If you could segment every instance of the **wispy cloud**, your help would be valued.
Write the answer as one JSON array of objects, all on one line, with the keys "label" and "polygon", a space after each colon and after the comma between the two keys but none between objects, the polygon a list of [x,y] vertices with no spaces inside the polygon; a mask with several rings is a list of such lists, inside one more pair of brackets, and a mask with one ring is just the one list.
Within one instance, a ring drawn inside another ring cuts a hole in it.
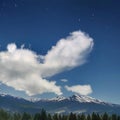
[{"label": "wispy cloud", "polygon": [[62,95],[61,87],[58,85],[56,85],[56,81],[50,81],[44,78],[50,77],[54,75],[63,71],[71,69],[86,62],[86,58],[92,49],[93,45],[93,39],[84,33],[80,31],[76,31],[72,33],[66,38],[60,39],[55,46],[52,47],[45,56],[39,55],[37,54],[33,51],[29,49],[24,48],[22,44],[21,48],[17,48],[16,44],[14,43],[8,44],[7,49],[6,51],[1,51],[0,54],[0,82],[8,86],[10,86],[17,90],[26,92],[26,94],[30,95],[41,94],[47,92],[52,92],[58,95]]},{"label": "wispy cloud", "polygon": [[62,82],[68,82],[68,80],[66,79],[61,79]]},{"label": "wispy cloud", "polygon": [[66,90],[76,93],[82,95],[87,95],[92,93],[92,89],[90,85],[76,85],[69,87],[70,86],[65,86]]}]

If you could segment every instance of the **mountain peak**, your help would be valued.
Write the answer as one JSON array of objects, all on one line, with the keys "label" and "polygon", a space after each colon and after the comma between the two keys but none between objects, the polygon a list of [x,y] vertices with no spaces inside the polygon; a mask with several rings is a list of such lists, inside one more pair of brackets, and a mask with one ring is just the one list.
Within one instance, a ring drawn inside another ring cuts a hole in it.
[{"label": "mountain peak", "polygon": [[93,98],[89,96],[81,95],[75,94],[71,97],[69,97],[70,99],[75,101],[82,102],[86,102],[91,103],[89,102],[96,103],[103,103],[103,101]]}]

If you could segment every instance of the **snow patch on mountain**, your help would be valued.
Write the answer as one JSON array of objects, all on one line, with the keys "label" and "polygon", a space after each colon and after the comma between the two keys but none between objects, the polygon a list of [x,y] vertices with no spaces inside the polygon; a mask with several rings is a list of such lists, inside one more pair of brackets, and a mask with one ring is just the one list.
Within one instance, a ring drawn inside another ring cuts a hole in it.
[{"label": "snow patch on mountain", "polygon": [[91,96],[79,95],[76,94],[71,97],[69,97],[70,100],[77,101],[83,103],[81,102],[91,103],[89,102],[96,103],[103,103],[103,101],[90,97]]},{"label": "snow patch on mountain", "polygon": [[57,96],[57,97],[49,99],[49,101],[62,101],[66,99],[66,97],[62,96]]}]

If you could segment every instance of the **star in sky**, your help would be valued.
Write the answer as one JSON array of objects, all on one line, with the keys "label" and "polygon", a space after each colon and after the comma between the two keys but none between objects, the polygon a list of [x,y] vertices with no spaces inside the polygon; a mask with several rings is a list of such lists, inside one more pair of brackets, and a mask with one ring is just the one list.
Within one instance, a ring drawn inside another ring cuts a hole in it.
[{"label": "star in sky", "polygon": [[23,5],[23,1],[21,0],[17,1],[19,0],[11,0],[7,1],[5,0],[1,0],[0,3],[0,11],[1,15],[4,13],[8,12],[6,11],[12,8],[16,8],[21,5]]},{"label": "star in sky", "polygon": [[82,20],[79,18],[78,21],[79,22]]}]

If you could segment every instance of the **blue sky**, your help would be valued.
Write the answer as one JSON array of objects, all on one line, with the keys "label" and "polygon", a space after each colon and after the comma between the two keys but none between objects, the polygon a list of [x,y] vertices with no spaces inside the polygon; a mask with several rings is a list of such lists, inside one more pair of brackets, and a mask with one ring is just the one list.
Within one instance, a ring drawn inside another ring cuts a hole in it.
[{"label": "blue sky", "polygon": [[[87,58],[83,58],[88,61],[81,65],[78,65],[72,69],[62,70],[63,71],[46,78],[49,81],[55,80],[57,86],[61,86],[61,90],[64,96],[69,96],[75,93],[65,89],[64,86],[85,85],[90,85],[92,89],[90,96],[101,99],[107,101],[120,104],[120,98],[119,94],[120,90],[119,88],[120,84],[120,49],[119,47],[120,43],[119,26],[120,28],[120,2],[116,0],[103,0],[99,1],[95,0],[88,1],[90,0],[51,0],[51,3],[47,0],[0,0],[0,52],[6,51],[7,45],[11,43],[15,43],[12,47],[15,48],[15,44],[20,48],[24,43],[24,50],[29,49],[30,51],[34,51],[37,55],[41,55],[45,56],[49,50],[59,42],[61,38],[66,38],[72,32],[80,30],[88,34],[93,39],[94,45],[91,52],[87,56]],[[29,97],[24,91],[14,89],[14,85],[8,87],[8,86],[2,79],[0,87],[2,93],[3,92],[23,97]],[[45,92],[46,93],[34,95],[36,97],[53,97],[57,95],[53,93]],[[61,79],[67,79],[67,82],[62,82]],[[18,68],[14,64],[13,69]],[[4,68],[3,69],[1,65],[1,72]]]}]

